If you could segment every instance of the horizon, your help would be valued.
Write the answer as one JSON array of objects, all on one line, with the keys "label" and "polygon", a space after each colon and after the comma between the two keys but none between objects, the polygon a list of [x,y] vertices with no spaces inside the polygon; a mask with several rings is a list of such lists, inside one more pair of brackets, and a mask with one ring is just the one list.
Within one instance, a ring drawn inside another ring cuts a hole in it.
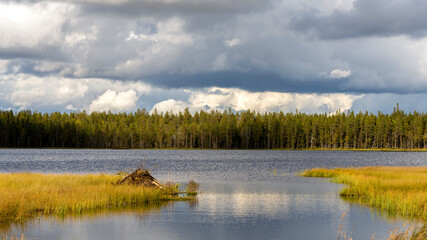
[{"label": "horizon", "polygon": [[22,109],[18,110],[10,109],[0,109],[0,113],[2,110],[3,112],[12,111],[15,115],[21,112],[24,112],[32,114],[36,113],[47,114],[57,113],[64,114],[79,114],[84,113],[88,115],[95,114],[135,114],[139,112],[143,112],[147,113],[151,115],[157,112],[157,114],[162,116],[166,114],[170,114],[175,115],[184,114],[187,110],[191,116],[198,114],[203,112],[209,114],[213,111],[221,113],[226,113],[239,114],[247,112],[263,115],[268,114],[275,114],[273,113],[282,114],[296,114],[300,113],[310,115],[326,115],[331,116],[339,114],[343,114],[347,115],[352,113],[356,115],[361,114],[366,114],[373,115],[377,116],[379,114],[390,115],[395,112],[400,111],[405,114],[412,114],[416,113],[421,114],[427,114],[427,111],[423,112],[417,111],[418,110],[408,111],[400,108],[399,103],[393,107],[393,111],[387,112],[378,111],[375,113],[367,110],[363,111],[361,110],[357,112],[353,110],[349,109],[345,111],[338,110],[334,112],[323,112],[308,113],[300,111],[297,108],[293,111],[265,111],[263,112],[251,109],[241,110],[237,111],[230,108],[228,109],[222,109],[198,110],[192,111],[188,108],[181,110],[177,111],[169,110],[165,112],[154,109],[148,110],[144,108],[137,108],[136,110],[132,111],[115,112],[110,110],[87,112],[85,109],[72,111],[61,111],[43,112],[35,110],[29,109]]}]

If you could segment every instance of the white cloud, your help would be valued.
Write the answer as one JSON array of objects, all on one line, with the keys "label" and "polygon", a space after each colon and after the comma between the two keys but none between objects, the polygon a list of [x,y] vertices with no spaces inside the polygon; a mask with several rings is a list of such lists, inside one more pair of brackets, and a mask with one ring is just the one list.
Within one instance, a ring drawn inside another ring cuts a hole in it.
[{"label": "white cloud", "polygon": [[[108,103],[113,111],[127,111],[132,110],[136,102],[142,94],[148,94],[151,90],[151,86],[142,82],[124,82],[105,79],[76,79],[66,78],[59,76],[41,77],[25,74],[12,74],[0,76],[0,102],[6,102],[10,105],[20,109],[27,108],[37,110],[43,107],[53,107],[57,106],[69,110],[81,110],[86,109],[92,111],[102,111],[103,108],[108,110]],[[111,93],[115,93],[115,96]]]},{"label": "white cloud", "polygon": [[61,42],[62,34],[61,27],[67,19],[69,17],[76,11],[76,7],[71,4],[55,2],[45,2],[28,5],[22,4],[8,3],[0,3],[0,32],[6,33],[8,34],[0,34],[0,47],[34,47],[40,44],[45,45],[50,45]]},{"label": "white cloud", "polygon": [[8,60],[4,60],[0,59],[0,74],[6,73],[7,69],[8,71],[8,67],[9,61]]},{"label": "white cloud", "polygon": [[186,109],[185,108],[191,107],[186,103],[182,101],[177,101],[173,99],[169,99],[155,104],[152,108],[151,113],[155,111],[156,109],[159,113],[161,112],[165,113],[166,112],[173,112],[175,113],[182,112]]},{"label": "white cloud", "polygon": [[352,72],[349,70],[335,69],[331,71],[329,76],[331,77],[329,78],[336,78],[334,79],[342,78],[346,78],[351,76]]},{"label": "white cloud", "polygon": [[130,41],[135,40],[141,42],[145,42],[152,43],[158,48],[162,47],[169,44],[174,45],[184,45],[182,46],[192,45],[194,42],[194,40],[190,34],[186,34],[183,28],[184,24],[182,20],[178,18],[173,18],[166,21],[161,21],[156,25],[157,29],[156,33],[150,34],[137,34],[133,31],[130,31],[126,41]]},{"label": "white cloud", "polygon": [[176,101],[171,99],[155,104],[152,110],[156,109],[163,112],[170,111],[181,111],[186,108],[193,112],[200,110],[216,109],[223,110],[230,108],[236,111],[247,110],[253,110],[261,112],[280,111],[288,112],[298,110],[303,112],[314,113],[322,113],[327,112],[332,113],[339,110],[344,111],[349,110],[352,106],[353,102],[364,95],[338,94],[304,94],[290,93],[268,92],[249,92],[244,90],[233,88],[215,88],[200,90],[186,90],[191,94],[186,102],[182,101]]},{"label": "white cloud", "polygon": [[93,100],[89,107],[89,112],[100,111],[106,111],[110,110],[114,112],[125,112],[129,111],[136,110],[136,103],[138,99],[137,93],[133,90],[129,90],[124,92],[118,92],[111,90],[107,90],[107,91],[97,98],[98,99]]},{"label": "white cloud", "polygon": [[233,47],[241,44],[243,42],[238,38],[234,38],[230,40],[228,40],[224,42],[225,46],[229,47]]},{"label": "white cloud", "polygon": [[19,74],[17,75],[10,75],[2,76],[1,78],[5,83],[5,89],[2,91],[6,99],[14,106],[24,108],[36,105],[57,105],[64,104],[71,101],[83,98],[88,90],[88,85],[81,81],[75,81],[72,79],[61,79],[61,81],[54,77],[47,77],[43,78],[24,74]]},{"label": "white cloud", "polygon": [[355,0],[338,0],[336,4],[335,8],[340,10],[349,11],[353,9],[354,8],[353,4]]},{"label": "white cloud", "polygon": [[79,109],[75,108],[72,104],[70,104],[66,106],[66,109],[68,110],[75,111]]}]

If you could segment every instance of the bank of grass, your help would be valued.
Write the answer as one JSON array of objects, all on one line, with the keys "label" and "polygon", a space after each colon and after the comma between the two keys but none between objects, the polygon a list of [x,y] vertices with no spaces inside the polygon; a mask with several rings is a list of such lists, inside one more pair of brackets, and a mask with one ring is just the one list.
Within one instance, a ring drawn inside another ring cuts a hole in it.
[{"label": "bank of grass", "polygon": [[349,187],[342,189],[340,196],[352,197],[362,204],[366,204],[372,207],[383,210],[391,214],[397,214],[424,222],[424,225],[413,230],[408,230],[401,232],[392,232],[390,239],[427,239],[426,225],[427,219],[427,167],[364,167],[360,168],[317,169],[306,170],[298,174],[304,177],[313,177],[332,178],[333,182],[346,184]]},{"label": "bank of grass", "polygon": [[119,176],[107,174],[50,174],[28,173],[2,173],[0,177],[0,222],[10,222],[21,221],[39,214],[52,215],[79,214],[105,208],[137,206],[137,205],[148,204],[168,200],[185,200],[185,198],[180,198],[166,194],[164,190],[131,185],[115,185],[111,183],[118,181]]},{"label": "bank of grass", "polygon": [[427,220],[427,167],[365,167],[361,168],[316,169],[306,170],[298,175],[308,177],[316,177],[333,178],[334,182],[346,184],[349,186],[341,191],[340,195],[354,197],[358,199],[363,203],[368,204],[373,207],[392,213],[396,213],[408,217]]}]

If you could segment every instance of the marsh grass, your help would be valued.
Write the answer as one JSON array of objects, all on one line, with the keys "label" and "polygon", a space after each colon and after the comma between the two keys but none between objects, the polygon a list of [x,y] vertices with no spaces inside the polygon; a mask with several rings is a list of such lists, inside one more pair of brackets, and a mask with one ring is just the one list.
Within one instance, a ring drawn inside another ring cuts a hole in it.
[{"label": "marsh grass", "polygon": [[192,180],[191,179],[187,185],[186,189],[187,195],[196,195],[198,194],[199,184]]},{"label": "marsh grass", "polygon": [[307,177],[317,177],[332,178],[333,182],[346,184],[348,187],[341,190],[340,195],[344,197],[350,197],[359,203],[367,205],[385,211],[390,214],[398,214],[410,218],[420,220],[425,223],[420,227],[410,227],[403,230],[395,229],[391,232],[389,239],[427,239],[426,227],[427,217],[427,167],[365,167],[361,168],[323,169],[317,169],[305,170],[297,175]]},{"label": "marsh grass", "polygon": [[392,229],[390,232],[390,235],[387,240],[423,240],[427,239],[427,227],[424,223],[424,225],[415,227],[413,226],[401,229],[399,228]]},{"label": "marsh grass", "polygon": [[21,237],[17,237],[17,235],[12,235],[9,237],[8,235],[2,236],[0,236],[0,240],[25,240],[24,236],[22,233]]},{"label": "marsh grass", "polygon": [[182,184],[171,181],[167,181],[167,182],[163,184],[163,190],[166,195],[170,195],[172,196],[177,195],[180,191],[180,187],[181,185]]},{"label": "marsh grass", "polygon": [[46,215],[64,216],[66,214],[78,214],[91,211],[108,208],[118,208],[136,206],[144,204],[150,204],[164,200],[179,199],[179,197],[169,196],[167,192],[163,190],[154,188],[148,188],[126,184],[122,185],[113,185],[121,176],[105,174],[87,174],[83,175],[75,174],[49,174],[27,173],[5,173],[0,175],[0,222],[11,222],[22,221],[30,217],[41,214]]},{"label": "marsh grass", "polygon": [[358,199],[360,202],[391,213],[396,213],[408,217],[427,220],[427,167],[366,167],[362,168],[330,169],[316,169],[306,170],[298,175],[308,177],[318,177],[333,178],[333,182],[347,184],[349,187],[343,189],[340,194],[342,196],[348,196]]}]

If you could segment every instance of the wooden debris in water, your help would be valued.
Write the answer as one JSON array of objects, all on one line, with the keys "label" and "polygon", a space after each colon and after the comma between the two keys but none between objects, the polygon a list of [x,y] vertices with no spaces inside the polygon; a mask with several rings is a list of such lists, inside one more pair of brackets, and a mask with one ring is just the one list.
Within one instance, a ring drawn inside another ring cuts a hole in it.
[{"label": "wooden debris in water", "polygon": [[143,167],[140,163],[140,168],[136,169],[135,171],[124,176],[122,179],[118,180],[116,184],[126,184],[141,185],[147,187],[154,187],[156,188],[163,189],[163,187],[150,173],[150,171],[154,169],[155,167],[151,169],[148,170]]}]

